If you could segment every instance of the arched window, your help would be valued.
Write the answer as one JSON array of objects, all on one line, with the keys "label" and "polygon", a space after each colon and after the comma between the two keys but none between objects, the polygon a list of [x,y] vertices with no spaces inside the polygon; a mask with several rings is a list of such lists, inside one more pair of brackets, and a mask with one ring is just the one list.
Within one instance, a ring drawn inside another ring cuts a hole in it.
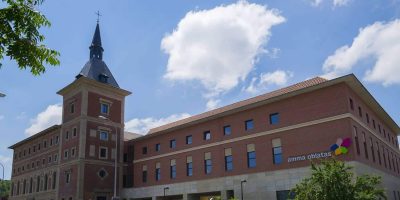
[{"label": "arched window", "polygon": [[20,182],[18,180],[17,187],[17,195],[21,194],[20,193]]},{"label": "arched window", "polygon": [[33,191],[33,179],[31,176],[30,180],[29,189],[29,193],[32,193]]},{"label": "arched window", "polygon": [[57,177],[56,179],[57,173],[55,172],[53,172],[53,178],[52,189],[56,189],[56,181]]},{"label": "arched window", "polygon": [[40,176],[37,176],[36,187],[36,192],[39,192],[40,190]]},{"label": "arched window", "polygon": [[44,189],[42,190],[46,191],[47,190],[48,180],[48,176],[49,175],[45,174],[44,179]]},{"label": "arched window", "polygon": [[26,192],[26,179],[24,179],[23,184],[23,189],[22,194],[25,194]]}]

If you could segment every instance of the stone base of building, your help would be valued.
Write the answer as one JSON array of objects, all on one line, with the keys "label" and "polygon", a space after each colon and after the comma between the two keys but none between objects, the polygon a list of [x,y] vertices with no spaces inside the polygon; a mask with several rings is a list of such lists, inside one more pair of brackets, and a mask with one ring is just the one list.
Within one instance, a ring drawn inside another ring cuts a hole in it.
[{"label": "stone base of building", "polygon": [[[243,189],[243,199],[255,200],[260,199],[265,199],[272,200],[281,199],[277,196],[286,196],[291,189],[304,178],[310,176],[310,167],[292,169],[242,175],[225,177],[198,181],[180,183],[137,188],[126,188],[121,191],[121,198],[128,200],[208,200],[216,196],[220,196],[222,200],[228,200],[231,196],[241,200],[241,189]],[[395,198],[393,192],[400,190],[400,178],[386,173],[359,162],[353,161],[347,163],[353,166],[355,175],[366,174],[380,175],[383,179],[382,186],[386,191],[389,200]],[[241,185],[241,180],[247,181]],[[165,190],[165,197],[164,195],[164,188],[169,188]]]}]

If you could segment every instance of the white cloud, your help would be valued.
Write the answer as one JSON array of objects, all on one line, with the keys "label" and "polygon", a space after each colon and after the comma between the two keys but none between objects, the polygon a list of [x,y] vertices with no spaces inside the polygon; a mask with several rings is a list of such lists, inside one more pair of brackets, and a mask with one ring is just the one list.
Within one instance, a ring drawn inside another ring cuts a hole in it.
[{"label": "white cloud", "polygon": [[268,73],[263,73],[258,77],[254,77],[251,81],[250,85],[247,88],[243,89],[247,92],[254,94],[259,93],[264,90],[269,86],[273,85],[278,86],[283,86],[287,84],[288,80],[292,77],[293,77],[293,73],[289,71],[276,70],[276,71]]},{"label": "white cloud", "polygon": [[29,136],[33,135],[53,125],[59,124],[61,123],[62,115],[62,106],[59,104],[55,104],[53,105],[49,105],[45,110],[40,113],[33,119],[31,119],[31,126],[25,130],[25,134]]},{"label": "white cloud", "polygon": [[351,0],[333,0],[333,3],[334,7],[346,6],[349,2]]},{"label": "white cloud", "polygon": [[[349,0],[332,0],[332,3],[333,7],[339,7],[349,5],[347,4],[351,1]],[[315,7],[319,7],[324,1],[325,0],[311,0],[309,1],[311,5]]]},{"label": "white cloud", "polygon": [[216,99],[212,98],[208,100],[206,104],[206,110],[210,110],[214,109],[218,107],[221,101],[220,99]]},{"label": "white cloud", "polygon": [[125,130],[128,131],[141,134],[145,134],[152,128],[154,128],[163,125],[189,117],[190,117],[190,114],[184,113],[180,113],[182,114],[174,114],[169,116],[165,118],[160,118],[158,119],[150,117],[146,118],[135,118],[125,122]]},{"label": "white cloud", "polygon": [[360,29],[358,36],[354,38],[353,42],[350,46],[346,45],[337,49],[334,54],[328,57],[325,61],[323,66],[324,76],[328,78],[332,78],[351,72],[356,65],[362,61],[373,61],[373,67],[366,70],[364,78],[366,81],[373,82],[378,82],[384,85],[400,84],[400,76],[397,75],[400,70],[400,56],[398,55],[400,51],[400,20],[397,19],[386,23],[384,22],[377,22],[364,28]]},{"label": "white cloud", "polygon": [[246,2],[247,1],[240,1],[233,4],[219,6],[209,10],[198,10],[188,12],[185,17],[181,19],[177,27],[172,33],[165,36],[162,40],[161,47],[169,56],[165,78],[171,81],[200,81],[207,91],[206,98],[210,100],[208,104],[212,107],[216,105],[215,97],[235,87],[248,76],[249,72],[253,70],[258,56],[267,51],[263,48],[267,43],[271,35],[271,28],[286,21],[277,10],[269,9],[265,6]]}]

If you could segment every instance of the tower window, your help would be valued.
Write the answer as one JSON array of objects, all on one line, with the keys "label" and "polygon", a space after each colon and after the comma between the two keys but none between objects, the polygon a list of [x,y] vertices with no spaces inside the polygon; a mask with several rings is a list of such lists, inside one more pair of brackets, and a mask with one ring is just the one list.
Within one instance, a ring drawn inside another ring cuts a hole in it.
[{"label": "tower window", "polygon": [[104,114],[108,115],[109,113],[109,104],[105,103],[101,103],[101,114]]},{"label": "tower window", "polygon": [[108,83],[108,79],[109,77],[105,74],[100,74],[99,77],[99,81],[103,83]]}]

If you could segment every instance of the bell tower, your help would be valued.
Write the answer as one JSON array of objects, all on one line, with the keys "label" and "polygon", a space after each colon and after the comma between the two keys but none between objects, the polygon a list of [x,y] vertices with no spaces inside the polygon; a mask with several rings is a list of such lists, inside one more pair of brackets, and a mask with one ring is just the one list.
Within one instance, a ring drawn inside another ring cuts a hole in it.
[{"label": "bell tower", "polygon": [[103,60],[103,54],[104,50],[101,42],[99,22],[97,22],[91,45],[90,46],[89,60],[84,66],[73,82],[62,89],[57,93],[63,97],[63,109],[61,135],[59,186],[58,199],[65,200],[83,199],[102,200],[111,200],[113,196],[119,196],[119,191],[122,186],[122,166],[124,122],[124,113],[125,97],[132,94],[128,91],[120,88],[114,77],[106,64]]}]

